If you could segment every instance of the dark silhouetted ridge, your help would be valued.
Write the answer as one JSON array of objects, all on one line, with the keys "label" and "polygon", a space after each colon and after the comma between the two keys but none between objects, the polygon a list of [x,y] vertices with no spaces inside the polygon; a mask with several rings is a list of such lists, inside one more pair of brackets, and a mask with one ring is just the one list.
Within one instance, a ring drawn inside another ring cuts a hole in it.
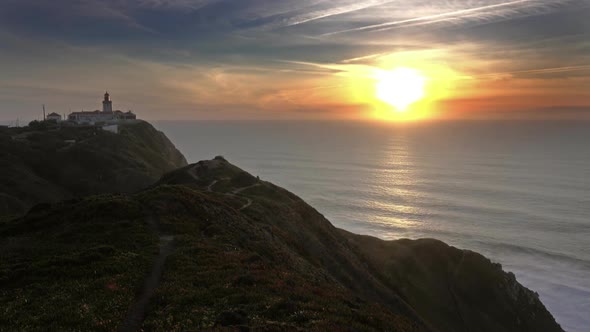
[{"label": "dark silhouetted ridge", "polygon": [[[0,297],[3,309],[0,313],[0,330],[128,330],[139,326],[146,331],[179,331],[221,328],[266,330],[369,331],[563,331],[535,294],[519,284],[513,275],[481,255],[452,247],[433,239],[385,241],[355,234],[336,228],[318,212],[294,194],[246,172],[220,157],[179,168],[162,176],[153,186],[135,193],[98,195],[38,206],[22,218],[1,222]],[[154,171],[184,163],[171,147],[168,153],[179,158],[170,164],[154,161]],[[125,149],[151,160],[152,149],[145,146],[146,150],[129,147]],[[130,144],[143,145],[142,140],[130,139]],[[149,220],[158,220],[156,228]]]}]

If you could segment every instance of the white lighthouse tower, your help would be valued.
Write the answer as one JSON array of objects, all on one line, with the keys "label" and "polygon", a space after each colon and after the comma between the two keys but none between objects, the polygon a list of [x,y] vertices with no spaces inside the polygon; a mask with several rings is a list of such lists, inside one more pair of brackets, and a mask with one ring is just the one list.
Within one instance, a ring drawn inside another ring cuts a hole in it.
[{"label": "white lighthouse tower", "polygon": [[105,92],[104,96],[103,105],[103,112],[106,113],[111,113],[113,112],[112,107],[112,101],[110,100],[110,96],[108,92]]}]

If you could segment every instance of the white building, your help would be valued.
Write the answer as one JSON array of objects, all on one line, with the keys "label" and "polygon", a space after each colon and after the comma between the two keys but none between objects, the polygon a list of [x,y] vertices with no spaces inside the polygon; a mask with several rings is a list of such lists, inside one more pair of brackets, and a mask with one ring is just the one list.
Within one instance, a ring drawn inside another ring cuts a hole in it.
[{"label": "white building", "polygon": [[61,115],[54,112],[46,116],[46,120],[49,121],[53,121],[60,122],[62,120],[62,116]]},{"label": "white building", "polygon": [[124,112],[118,110],[114,111],[112,109],[112,101],[110,100],[110,96],[108,92],[104,93],[103,108],[102,112],[98,110],[90,112],[74,112],[68,115],[68,120],[75,122],[78,124],[92,125],[99,124],[116,123],[120,121],[129,120],[136,120],[136,115],[130,111]]}]

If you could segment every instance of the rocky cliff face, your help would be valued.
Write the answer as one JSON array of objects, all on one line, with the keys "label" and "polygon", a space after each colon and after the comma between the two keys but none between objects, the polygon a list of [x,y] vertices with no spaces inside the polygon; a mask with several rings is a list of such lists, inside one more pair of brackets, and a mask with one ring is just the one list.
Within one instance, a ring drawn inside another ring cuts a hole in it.
[{"label": "rocky cliff face", "polygon": [[151,185],[165,173],[186,165],[186,160],[163,133],[156,131],[147,121],[120,126],[120,133],[116,134],[89,127],[68,127],[60,129],[38,128],[18,128],[0,131],[0,215],[23,213],[34,204],[49,202],[55,202],[64,199],[93,194],[137,191]]},{"label": "rocky cliff face", "polygon": [[[96,196],[39,207],[23,218],[0,224],[1,251],[0,300],[7,308],[0,313],[0,329],[15,327],[20,330],[30,328],[114,330],[129,320],[129,312],[138,312],[143,330],[176,331],[231,327],[243,329],[278,330],[505,331],[562,331],[534,293],[519,284],[512,275],[479,254],[451,247],[437,240],[409,240],[387,241],[353,234],[336,228],[318,212],[292,193],[249,174],[220,158],[183,167],[166,175],[151,188],[134,194]],[[161,277],[154,286],[145,288],[144,277],[153,275],[164,241],[166,254]],[[143,306],[135,299],[149,297],[149,305]]]}]

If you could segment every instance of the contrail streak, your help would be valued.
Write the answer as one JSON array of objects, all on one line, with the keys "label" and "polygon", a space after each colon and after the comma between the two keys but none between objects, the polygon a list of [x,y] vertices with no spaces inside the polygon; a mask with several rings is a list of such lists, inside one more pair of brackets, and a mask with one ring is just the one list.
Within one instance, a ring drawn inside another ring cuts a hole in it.
[{"label": "contrail streak", "polygon": [[395,1],[391,0],[378,0],[376,1],[367,1],[355,4],[334,8],[308,13],[309,14],[305,16],[312,16],[305,18],[293,18],[294,21],[283,25],[283,27],[293,26],[337,15],[345,14],[389,3]]},{"label": "contrail streak", "polygon": [[475,78],[500,77],[507,75],[524,74],[545,74],[566,72],[577,71],[583,71],[590,70],[590,65],[579,65],[577,66],[571,66],[557,67],[537,69],[525,70],[516,71],[484,74],[480,75],[471,76],[467,77],[471,79]]},{"label": "contrail streak", "polygon": [[487,10],[513,6],[518,4],[534,2],[534,0],[516,0],[499,4],[488,5],[479,7],[464,9],[448,12],[420,17],[389,22],[377,24],[361,27],[337,31],[319,35],[322,36],[328,36],[350,32],[364,31],[377,29],[384,30],[409,23],[415,23],[420,22],[425,24],[430,22],[428,21],[438,22],[445,18],[478,12]]}]

